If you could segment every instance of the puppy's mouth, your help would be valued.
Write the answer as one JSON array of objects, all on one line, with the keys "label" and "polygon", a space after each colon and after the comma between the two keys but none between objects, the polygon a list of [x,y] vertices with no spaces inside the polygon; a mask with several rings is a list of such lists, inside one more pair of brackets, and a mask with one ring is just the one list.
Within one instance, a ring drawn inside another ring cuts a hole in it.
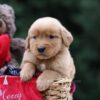
[{"label": "puppy's mouth", "polygon": [[47,55],[43,53],[39,53],[40,57],[41,56],[47,57]]},{"label": "puppy's mouth", "polygon": [[48,55],[47,55],[44,53],[40,53],[36,56],[40,59],[48,59],[49,58]]}]

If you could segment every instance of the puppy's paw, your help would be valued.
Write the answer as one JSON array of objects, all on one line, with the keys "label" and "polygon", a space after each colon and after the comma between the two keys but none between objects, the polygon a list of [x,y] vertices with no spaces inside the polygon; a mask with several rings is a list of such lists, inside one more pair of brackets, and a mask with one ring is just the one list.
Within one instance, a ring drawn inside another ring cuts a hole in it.
[{"label": "puppy's paw", "polygon": [[39,91],[45,91],[47,88],[48,90],[48,88],[52,82],[51,82],[48,80],[40,78],[38,78],[37,81],[37,87]]},{"label": "puppy's paw", "polygon": [[31,72],[27,72],[29,71],[22,70],[20,73],[20,77],[22,81],[27,81],[31,79],[32,79],[33,75],[33,73]]}]

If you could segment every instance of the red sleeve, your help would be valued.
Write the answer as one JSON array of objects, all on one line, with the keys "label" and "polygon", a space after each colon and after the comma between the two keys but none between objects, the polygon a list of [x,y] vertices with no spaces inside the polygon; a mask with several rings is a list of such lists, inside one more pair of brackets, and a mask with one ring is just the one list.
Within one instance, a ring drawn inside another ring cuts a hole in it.
[{"label": "red sleeve", "polygon": [[0,68],[1,66],[6,60],[8,53],[10,49],[10,39],[8,35],[6,34],[4,34],[0,36]]}]

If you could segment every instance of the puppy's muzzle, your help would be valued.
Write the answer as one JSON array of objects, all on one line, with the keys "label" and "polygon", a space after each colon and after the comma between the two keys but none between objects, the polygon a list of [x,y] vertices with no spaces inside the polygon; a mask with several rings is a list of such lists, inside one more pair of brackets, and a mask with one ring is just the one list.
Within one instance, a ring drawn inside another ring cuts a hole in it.
[{"label": "puppy's muzzle", "polygon": [[44,52],[46,48],[44,47],[41,47],[37,48],[37,49],[39,53],[43,53]]}]

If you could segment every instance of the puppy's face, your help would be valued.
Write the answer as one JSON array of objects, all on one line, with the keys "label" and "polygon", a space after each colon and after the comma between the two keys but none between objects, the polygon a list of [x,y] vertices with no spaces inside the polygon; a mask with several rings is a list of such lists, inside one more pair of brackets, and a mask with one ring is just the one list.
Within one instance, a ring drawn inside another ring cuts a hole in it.
[{"label": "puppy's face", "polygon": [[61,27],[60,23],[59,23],[55,20],[49,19],[43,18],[45,19],[40,19],[34,23],[33,24],[30,29],[28,34],[27,41],[27,48],[31,49],[30,50],[37,58],[42,59],[48,59],[55,56],[61,49],[63,44],[64,44],[63,41],[62,33],[63,29],[61,29]]},{"label": "puppy's face", "polygon": [[48,30],[47,26],[43,31],[42,29],[41,31],[42,25],[41,28],[36,28],[32,33],[30,39],[29,43],[30,45],[30,49],[31,51],[37,58],[42,59],[46,59],[50,58],[54,56],[59,52],[61,48],[62,42],[61,36],[58,29],[51,29],[49,28]]}]

